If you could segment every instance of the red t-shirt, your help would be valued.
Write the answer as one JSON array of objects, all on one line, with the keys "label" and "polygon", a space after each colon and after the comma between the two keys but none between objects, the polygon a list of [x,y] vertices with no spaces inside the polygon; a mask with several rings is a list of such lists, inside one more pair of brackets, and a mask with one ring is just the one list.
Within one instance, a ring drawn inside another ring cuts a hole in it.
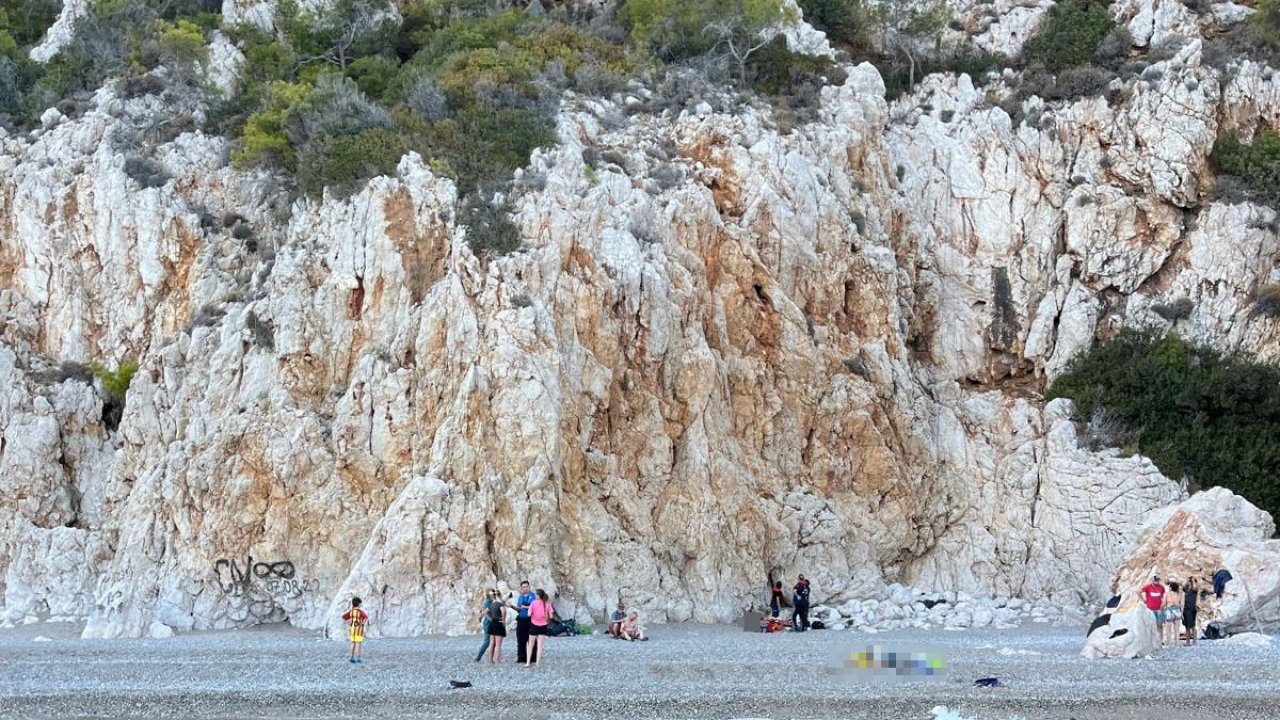
[{"label": "red t-shirt", "polygon": [[353,608],[343,614],[342,619],[360,627],[363,627],[368,618],[367,613],[358,608]]},{"label": "red t-shirt", "polygon": [[1158,583],[1153,582],[1143,587],[1142,592],[1146,606],[1151,610],[1160,610],[1162,607],[1162,602],[1165,592],[1164,586]]}]

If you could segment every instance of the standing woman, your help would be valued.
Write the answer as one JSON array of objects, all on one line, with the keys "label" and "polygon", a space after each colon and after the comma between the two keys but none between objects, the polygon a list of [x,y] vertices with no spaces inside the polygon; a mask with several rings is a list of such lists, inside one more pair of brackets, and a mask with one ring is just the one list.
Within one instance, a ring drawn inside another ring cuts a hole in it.
[{"label": "standing woman", "polygon": [[1182,589],[1178,582],[1170,580],[1166,584],[1168,591],[1164,594],[1163,607],[1165,620],[1164,631],[1161,638],[1163,646],[1167,637],[1167,647],[1176,647],[1178,643],[1182,617]]},{"label": "standing woman", "polygon": [[489,648],[490,644],[489,626],[490,622],[489,613],[492,603],[497,602],[498,593],[496,589],[491,588],[486,591],[480,616],[482,627],[482,645],[474,661],[479,663],[485,656]]},{"label": "standing woman", "polygon": [[772,586],[771,591],[770,610],[771,608],[771,617],[775,618],[779,617],[781,608],[787,603],[783,590],[781,581],[775,581]]},{"label": "standing woman", "polygon": [[1194,577],[1187,580],[1184,588],[1185,592],[1183,602],[1182,624],[1187,634],[1187,645],[1194,645],[1198,632],[1196,627],[1199,595],[1199,589]]},{"label": "standing woman", "polygon": [[542,588],[537,588],[536,593],[536,598],[529,607],[529,616],[531,624],[530,633],[530,646],[528,650],[528,658],[526,662],[526,667],[532,664],[540,665],[549,628],[550,620],[554,611],[546,593]]},{"label": "standing woman", "polygon": [[500,598],[498,592],[494,589],[492,601],[488,609],[488,623],[487,632],[490,641],[489,650],[491,663],[500,664],[502,660],[502,647],[506,632],[506,605]]}]

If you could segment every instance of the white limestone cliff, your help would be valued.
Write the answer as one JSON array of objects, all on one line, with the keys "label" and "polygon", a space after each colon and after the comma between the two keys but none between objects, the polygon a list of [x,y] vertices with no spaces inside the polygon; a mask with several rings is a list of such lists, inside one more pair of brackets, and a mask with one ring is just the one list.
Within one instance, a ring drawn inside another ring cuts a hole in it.
[{"label": "white limestone cliff", "polygon": [[[1120,326],[1158,320],[1151,307],[1185,297],[1195,306],[1178,330],[1215,346],[1275,358],[1274,321],[1250,313],[1250,295],[1272,277],[1277,247],[1270,209],[1205,201],[1206,159],[1217,132],[1280,109],[1280,99],[1253,64],[1226,80],[1202,64],[1193,41],[1116,107],[1099,98],[1043,108],[1041,123],[1016,126],[965,78],[936,76],[890,107],[874,67],[848,67],[848,82],[825,90],[818,120],[782,134],[761,106],[624,116],[611,101],[570,98],[559,120],[557,145],[534,154],[515,205],[524,250],[494,259],[474,256],[456,219],[456,188],[414,154],[350,199],[290,200],[270,175],[231,170],[228,141],[190,128],[152,153],[172,179],[144,189],[127,175],[120,129],[163,112],[153,99],[122,100],[104,88],[82,118],[54,117],[32,136],[0,135],[0,491],[18,502],[0,506],[0,597],[8,619],[51,614],[88,618],[88,637],[140,636],[277,621],[321,629],[352,593],[363,596],[383,635],[465,631],[482,588],[532,579],[584,613],[601,613],[621,595],[653,620],[731,620],[757,596],[768,574],[811,576],[818,603],[878,596],[888,583],[1076,604],[1101,599],[1148,513],[1184,496],[1145,459],[1080,448],[1068,404],[1042,401],[1043,386],[1075,352]],[[57,372],[64,362],[115,364],[139,361],[118,430],[104,423],[102,387]],[[614,150],[623,161],[586,172],[585,149]]]}]

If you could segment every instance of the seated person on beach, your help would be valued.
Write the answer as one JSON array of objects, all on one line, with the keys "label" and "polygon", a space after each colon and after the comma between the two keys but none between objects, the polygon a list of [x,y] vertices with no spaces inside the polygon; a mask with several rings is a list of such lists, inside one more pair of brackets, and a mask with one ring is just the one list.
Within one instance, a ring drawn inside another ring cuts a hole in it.
[{"label": "seated person on beach", "polygon": [[622,623],[620,638],[633,641],[646,639],[644,627],[638,625],[638,612],[632,611]]},{"label": "seated person on beach", "polygon": [[609,635],[615,638],[621,638],[622,627],[626,618],[625,606],[623,602],[619,601],[617,608],[611,615],[608,630]]}]

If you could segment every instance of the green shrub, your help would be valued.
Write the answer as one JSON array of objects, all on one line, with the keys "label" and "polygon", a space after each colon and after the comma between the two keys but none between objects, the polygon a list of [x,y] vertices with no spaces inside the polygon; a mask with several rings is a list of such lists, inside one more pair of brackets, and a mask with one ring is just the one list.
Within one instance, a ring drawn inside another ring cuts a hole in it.
[{"label": "green shrub", "polygon": [[356,192],[369,178],[394,174],[397,164],[406,151],[405,139],[395,131],[383,128],[371,128],[355,134],[343,135],[323,135],[308,142],[299,149],[297,177],[300,188],[309,195],[320,196],[327,187],[340,196]]},{"label": "green shrub", "polygon": [[305,99],[311,90],[311,86],[304,84],[294,84],[278,81],[268,85],[263,109],[249,117],[239,138],[239,149],[232,153],[233,164],[240,169],[266,164],[274,164],[287,169],[294,169],[296,165],[296,153],[286,133],[285,121],[286,115],[293,105]]},{"label": "green shrub", "polygon": [[[676,61],[704,54],[721,43],[731,41],[741,45],[751,45],[763,29],[786,19],[786,11],[779,0],[626,0],[618,12],[634,44],[639,48],[651,51],[664,61]],[[708,29],[718,24],[722,26],[716,32]]]},{"label": "green shrub", "polygon": [[355,81],[361,92],[371,98],[382,101],[390,100],[389,94],[395,78],[399,71],[400,63],[398,59],[377,55],[358,59],[349,66],[346,73],[348,77]]},{"label": "green shrub", "polygon": [[1273,473],[1280,464],[1280,368],[1239,357],[1224,356],[1210,348],[1192,345],[1173,333],[1131,329],[1076,356],[1049,390],[1049,397],[1073,398],[1079,417],[1091,417],[1098,407],[1123,430],[1137,434],[1137,450],[1151,459],[1170,478],[1188,477],[1198,487],[1222,486],[1240,494],[1273,515],[1280,514],[1280,484]]},{"label": "green shrub", "polygon": [[506,207],[481,198],[476,194],[465,199],[459,210],[458,222],[467,228],[466,237],[469,246],[475,255],[498,256],[518,250],[522,244],[519,231],[511,221]]},{"label": "green shrub", "polygon": [[987,74],[1004,66],[1009,61],[1005,57],[968,47],[960,47],[938,55],[917,57],[914,69],[900,57],[881,55],[875,57],[873,61],[883,78],[886,88],[886,97],[891,100],[911,91],[915,85],[929,75],[937,73],[968,74],[976,86],[982,86],[987,80]]},{"label": "green shrub", "polygon": [[1280,133],[1270,129],[1266,129],[1256,134],[1252,142],[1247,144],[1240,141],[1238,134],[1233,131],[1219,138],[1215,143],[1211,156],[1212,161],[1219,172],[1236,178],[1248,192],[1251,198],[1275,208],[1280,208]]},{"label": "green shrub", "polygon": [[121,403],[125,401],[126,395],[132,380],[140,365],[135,361],[127,360],[120,363],[114,371],[110,370],[98,363],[91,363],[88,367],[93,376],[100,380],[109,397]]},{"label": "green shrub", "polygon": [[1249,18],[1249,22],[1260,30],[1262,39],[1273,46],[1280,46],[1280,0],[1261,0],[1256,7],[1256,12]]},{"label": "green shrub", "polygon": [[530,111],[514,108],[494,108],[474,107],[459,113],[450,130],[456,133],[451,142],[440,144],[440,154],[457,173],[459,192],[465,194],[481,188],[490,190],[509,179],[514,170],[527,164],[532,150],[553,144],[555,140],[554,127],[549,120]]},{"label": "green shrub", "polygon": [[195,79],[198,65],[208,61],[208,49],[205,43],[204,30],[198,25],[188,20],[180,19],[172,23],[164,20],[156,21],[155,36],[148,42],[149,50],[154,56],[156,65],[164,65],[177,77],[189,82]]},{"label": "green shrub", "polygon": [[540,66],[535,58],[524,52],[501,51],[495,48],[481,48],[456,54],[450,58],[440,70],[437,81],[440,89],[454,108],[466,108],[474,104],[477,90],[483,87],[508,89],[518,96],[532,98],[538,93],[532,84],[533,76]]},{"label": "green shrub", "polygon": [[861,0],[797,0],[806,21],[818,29],[826,33],[831,40],[856,49],[864,49],[871,46],[872,22],[864,5]]},{"label": "green shrub", "polygon": [[[0,0],[0,38],[7,36],[16,48],[26,48],[38,44],[60,13],[62,6],[61,0]],[[4,40],[0,39],[0,53],[5,53]]]},{"label": "green shrub", "polygon": [[326,74],[318,77],[314,86],[303,98],[291,103],[285,111],[283,123],[286,136],[296,150],[312,139],[324,135],[345,135],[359,133],[370,128],[390,128],[394,125],[389,114],[361,92],[355,82],[340,75]]},{"label": "green shrub", "polygon": [[334,65],[344,71],[354,62],[363,57],[394,54],[397,29],[390,20],[391,0],[338,0],[318,14],[300,11],[297,0],[280,0],[277,5],[276,24],[296,54],[314,62],[321,61]]},{"label": "green shrub", "polygon": [[113,371],[98,363],[91,363],[87,368],[101,383],[109,396],[103,405],[102,417],[104,425],[110,430],[114,431],[118,428],[126,405],[127,393],[133,378],[139,367],[138,362],[125,360]]},{"label": "green shrub", "polygon": [[1053,73],[1073,67],[1091,63],[1114,24],[1109,8],[1109,3],[1098,0],[1067,0],[1053,6],[1039,33],[1024,46],[1024,58],[1028,64],[1040,64]]}]

